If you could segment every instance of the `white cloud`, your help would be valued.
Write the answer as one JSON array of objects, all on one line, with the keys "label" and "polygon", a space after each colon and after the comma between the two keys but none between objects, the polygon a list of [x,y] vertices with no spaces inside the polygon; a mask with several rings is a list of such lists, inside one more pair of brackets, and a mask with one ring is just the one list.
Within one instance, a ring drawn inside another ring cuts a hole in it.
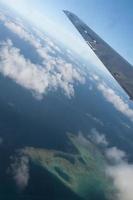
[{"label": "white cloud", "polygon": [[119,111],[132,120],[133,120],[133,111],[129,106],[115,91],[105,84],[104,83],[100,83],[98,84],[98,88],[102,93],[104,97],[105,97],[108,102],[109,102]]},{"label": "white cloud", "polygon": [[115,162],[116,163],[122,163],[126,158],[126,153],[124,151],[120,150],[116,147],[111,147],[113,148],[108,148],[106,151],[106,157],[110,160]]},{"label": "white cloud", "polygon": [[4,24],[9,30],[16,34],[21,38],[26,40],[30,40],[30,35],[26,32],[22,26],[18,25],[18,24],[11,21],[7,21],[7,19]]},{"label": "white cloud", "polygon": [[95,81],[96,84],[99,91],[101,91],[102,95],[105,97],[106,101],[107,101],[113,105],[117,111],[121,112],[121,113],[127,117],[132,121],[133,121],[133,109],[129,107],[128,103],[118,94],[117,93],[117,92],[104,82],[103,82],[101,77],[96,74],[92,74],[90,79],[94,81]]},{"label": "white cloud", "polygon": [[108,143],[104,134],[100,133],[94,128],[92,129],[91,130],[91,136],[90,136],[93,141],[94,142],[99,145],[102,145],[107,146],[108,144]]},{"label": "white cloud", "polygon": [[4,24],[6,27],[7,28],[14,33],[19,37],[27,42],[33,46],[41,58],[44,59],[45,62],[53,58],[49,55],[49,52],[53,54],[56,54],[55,50],[61,53],[61,52],[60,48],[55,44],[54,43],[53,41],[43,34],[42,34],[38,31],[35,30],[35,31],[38,36],[34,36],[34,34],[33,34],[26,29],[26,27],[24,27],[22,23],[18,22],[8,21],[10,20],[5,20]]},{"label": "white cloud", "polygon": [[121,150],[116,147],[108,147],[108,142],[105,138],[105,136],[100,134],[96,131],[94,130],[93,132],[95,141],[98,141],[97,144],[101,144],[101,142],[106,141],[107,146],[106,144],[105,146],[104,153],[108,161],[109,161],[105,168],[106,175],[111,178],[112,181],[115,188],[115,195],[116,195],[115,199],[120,200],[132,200],[133,198],[133,165],[132,163],[128,163],[127,156],[125,152]]},{"label": "white cloud", "polygon": [[[11,21],[7,21],[7,19],[4,24],[9,30],[18,35],[18,37],[19,37],[27,42],[29,42],[35,49],[38,53],[43,59],[48,60],[50,59],[50,55],[49,57],[46,47],[42,46],[42,45],[39,39],[34,37],[34,35],[30,33],[21,25],[17,23]],[[47,43],[50,45],[51,45],[51,42]],[[46,41],[48,42],[47,38]]]},{"label": "white cloud", "polygon": [[82,75],[79,70],[75,68],[72,64],[68,63],[64,60],[56,58],[51,59],[45,63],[45,67],[33,64],[30,60],[27,60],[21,53],[20,55],[20,50],[14,47],[10,39],[7,41],[0,44],[0,72],[5,76],[7,76],[12,79],[17,83],[26,88],[26,89],[30,89],[32,91],[36,94],[40,96],[47,93],[50,90],[56,90],[60,87],[69,98],[74,95],[74,83],[77,82],[82,84],[86,81]]},{"label": "white cloud", "polygon": [[98,75],[94,74],[93,73],[91,78],[96,81],[99,81],[100,79],[100,77]]},{"label": "white cloud", "polygon": [[125,152],[121,150],[116,147],[111,147],[113,148],[109,148],[105,149],[105,154],[107,158],[112,164],[108,165],[107,165],[106,169],[106,173],[112,180],[115,187],[117,191],[116,195],[118,200],[132,200],[133,194],[133,188],[132,184],[133,176],[133,165],[128,163],[127,158],[127,156]]},{"label": "white cloud", "polygon": [[133,165],[126,163],[124,163],[119,165],[113,166],[111,166],[107,168],[107,174],[112,178],[114,182],[114,186],[115,186],[118,192],[117,194],[117,198],[120,200],[133,200]]},{"label": "white cloud", "polygon": [[[34,66],[34,64],[27,60],[22,56],[19,51],[15,51],[19,54],[19,59],[21,55],[21,61],[23,60],[23,65],[24,67],[27,63],[29,68],[24,70],[23,69],[23,73],[19,74],[23,76],[19,76],[19,80],[17,80],[17,75],[16,73],[15,77],[12,77],[13,73],[10,77],[13,78],[18,83],[19,83],[23,86],[34,91],[39,94],[39,96],[48,91],[46,90],[53,89],[58,89],[60,86],[65,93],[69,98],[74,95],[74,89],[73,85],[74,81],[81,82],[79,83],[84,83],[85,81],[84,77],[80,74],[79,70],[75,69],[73,65],[67,62],[61,58],[57,58],[49,54],[55,54],[55,50],[59,52],[61,51],[59,47],[52,42],[49,38],[45,36],[43,39],[43,42],[41,41],[32,34],[27,31],[19,22],[19,24],[15,22],[9,21],[6,20],[4,24],[9,29],[19,37],[32,45],[43,60],[43,65],[45,66],[45,70],[39,70],[37,69],[40,69],[39,65],[38,68]],[[25,83],[24,82],[24,76],[25,76],[27,76]],[[31,73],[32,71],[31,76],[30,75],[30,71]],[[10,70],[12,70],[11,67]],[[19,65],[21,64],[20,62]]]},{"label": "white cloud", "polygon": [[14,163],[11,164],[11,171],[14,179],[16,183],[19,188],[19,189],[23,190],[28,184],[29,178],[29,161],[28,157],[24,156],[19,157],[21,158],[16,158]]}]

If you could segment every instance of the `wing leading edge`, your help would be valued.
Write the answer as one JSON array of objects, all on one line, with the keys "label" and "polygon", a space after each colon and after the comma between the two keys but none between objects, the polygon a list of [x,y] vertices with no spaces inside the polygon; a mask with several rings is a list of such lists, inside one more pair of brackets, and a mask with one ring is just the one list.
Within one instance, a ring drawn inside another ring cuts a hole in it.
[{"label": "wing leading edge", "polygon": [[74,14],[68,11],[64,11],[64,12],[76,28],[80,33],[85,40],[86,42],[97,56],[108,70],[121,86],[132,100],[133,100],[133,66],[129,63],[121,56],[111,47],[102,39],[91,29],[81,20]]}]

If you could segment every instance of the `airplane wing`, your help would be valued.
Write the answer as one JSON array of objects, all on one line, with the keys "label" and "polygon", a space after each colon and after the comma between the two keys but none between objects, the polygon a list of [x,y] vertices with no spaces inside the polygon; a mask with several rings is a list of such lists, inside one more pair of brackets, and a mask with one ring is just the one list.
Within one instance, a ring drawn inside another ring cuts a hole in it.
[{"label": "airplane wing", "polygon": [[121,56],[110,46],[102,39],[90,28],[81,20],[74,14],[68,11],[64,10],[64,12],[70,20],[80,33],[85,40],[86,42],[97,56],[108,70],[121,86],[125,91],[128,94],[129,98],[133,100],[133,66],[129,63]]}]

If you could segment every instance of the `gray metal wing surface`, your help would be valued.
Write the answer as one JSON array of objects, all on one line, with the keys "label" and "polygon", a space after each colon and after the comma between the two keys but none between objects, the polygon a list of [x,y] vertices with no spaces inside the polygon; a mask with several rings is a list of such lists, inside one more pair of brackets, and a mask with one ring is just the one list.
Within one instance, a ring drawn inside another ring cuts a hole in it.
[{"label": "gray metal wing surface", "polygon": [[129,98],[133,100],[133,66],[129,63],[121,56],[109,45],[102,39],[90,28],[81,20],[74,14],[68,11],[64,11],[64,12],[76,28],[80,33],[85,40],[86,42],[97,56],[108,70],[121,86],[125,91],[128,94]]}]

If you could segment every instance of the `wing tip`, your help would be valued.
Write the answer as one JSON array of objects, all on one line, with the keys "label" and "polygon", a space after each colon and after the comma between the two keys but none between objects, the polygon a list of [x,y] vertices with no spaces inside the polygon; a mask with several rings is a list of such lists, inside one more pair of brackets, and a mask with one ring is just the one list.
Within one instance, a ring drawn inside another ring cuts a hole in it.
[{"label": "wing tip", "polygon": [[68,11],[66,10],[61,10],[66,14]]},{"label": "wing tip", "polygon": [[73,13],[67,10],[63,10],[64,13],[68,16],[73,14]]}]

